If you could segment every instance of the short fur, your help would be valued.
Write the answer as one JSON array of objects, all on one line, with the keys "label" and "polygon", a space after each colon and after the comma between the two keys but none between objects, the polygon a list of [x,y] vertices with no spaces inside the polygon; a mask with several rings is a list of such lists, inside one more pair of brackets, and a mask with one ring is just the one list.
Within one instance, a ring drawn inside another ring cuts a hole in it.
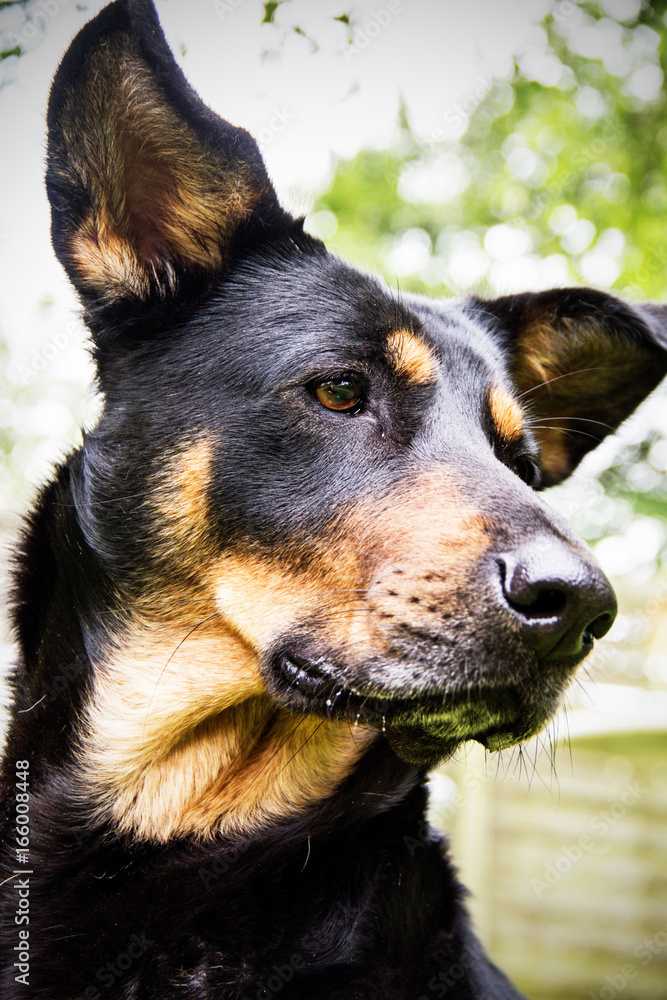
[{"label": "short fur", "polygon": [[[614,618],[613,595],[589,553],[535,491],[569,476],[585,453],[626,417],[667,372],[665,306],[633,306],[588,288],[449,302],[395,294],[334,257],[279,205],[254,140],[204,107],[172,59],[150,0],[117,0],[85,27],[71,45],[55,78],[50,99],[48,177],[55,251],[80,294],[106,403],[101,418],[43,491],[26,527],[17,567],[14,613],[21,658],[12,676],[13,708],[2,774],[2,885],[0,991],[6,1000],[29,996],[46,1000],[246,1000],[279,994],[287,1000],[513,999],[519,994],[486,957],[470,929],[460,887],[441,841],[425,824],[425,772],[470,738],[496,750],[530,737],[549,720],[578,663]],[[29,860],[20,868],[15,803],[17,762],[27,763],[30,810]],[[19,930],[28,930],[29,972],[24,980],[16,952]],[[18,901],[29,884],[29,924]]]}]

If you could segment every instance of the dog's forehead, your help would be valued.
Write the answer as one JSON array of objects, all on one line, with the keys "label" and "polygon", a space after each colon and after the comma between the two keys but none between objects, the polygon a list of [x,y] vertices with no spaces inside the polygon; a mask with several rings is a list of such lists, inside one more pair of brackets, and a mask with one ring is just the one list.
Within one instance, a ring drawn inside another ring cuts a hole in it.
[{"label": "dog's forehead", "polygon": [[404,298],[404,304],[419,321],[424,336],[435,346],[447,369],[456,374],[456,364],[473,370],[478,378],[483,379],[485,374],[496,378],[505,377],[507,366],[501,343],[493,336],[492,327],[485,327],[478,318],[471,314],[464,301],[427,299],[415,294]]},{"label": "dog's forehead", "polygon": [[313,365],[315,370],[349,366],[360,360],[371,361],[390,353],[397,373],[420,384],[439,381],[462,387],[462,376],[469,373],[478,395],[484,387],[504,380],[505,364],[501,348],[486,329],[468,313],[462,303],[430,300],[403,293],[366,274],[360,272],[324,251],[292,256],[288,263],[282,258],[279,267],[267,268],[267,261],[243,267],[231,282],[226,282],[208,309],[209,324],[222,340],[225,334],[218,324],[221,319],[230,335],[244,338],[244,355],[262,356],[261,369],[278,374]]}]

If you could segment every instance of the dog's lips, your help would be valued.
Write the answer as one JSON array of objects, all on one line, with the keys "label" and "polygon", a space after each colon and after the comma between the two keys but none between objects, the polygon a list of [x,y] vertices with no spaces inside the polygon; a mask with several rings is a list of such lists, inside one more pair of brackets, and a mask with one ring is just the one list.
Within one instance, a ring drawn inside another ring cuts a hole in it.
[{"label": "dog's lips", "polygon": [[518,691],[509,686],[481,688],[474,691],[453,688],[441,693],[361,690],[347,683],[325,658],[306,659],[290,650],[279,655],[274,659],[274,675],[278,680],[276,695],[288,700],[295,708],[345,720],[382,730],[398,754],[413,762],[432,766],[454,751],[463,741],[474,740],[493,751],[507,748],[523,741],[539,729],[546,719],[525,719],[525,709]]},{"label": "dog's lips", "polygon": [[290,684],[294,685],[298,690],[316,694],[327,684],[331,684],[333,677],[324,670],[324,660],[306,660],[295,653],[291,653],[279,655],[277,659],[278,667]]}]

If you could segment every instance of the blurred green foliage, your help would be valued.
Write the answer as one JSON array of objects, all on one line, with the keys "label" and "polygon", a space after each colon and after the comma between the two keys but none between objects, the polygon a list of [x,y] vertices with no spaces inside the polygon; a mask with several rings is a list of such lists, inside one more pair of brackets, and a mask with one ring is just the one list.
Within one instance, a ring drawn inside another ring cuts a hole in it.
[{"label": "blurred green foliage", "polygon": [[[415,135],[405,114],[399,143],[390,151],[365,150],[352,161],[339,163],[331,189],[320,199],[318,209],[332,211],[339,225],[331,243],[340,253],[394,277],[396,241],[412,237],[419,266],[401,273],[401,288],[420,291],[427,285],[437,294],[457,294],[486,281],[493,288],[508,278],[504,271],[494,279],[494,257],[518,257],[526,274],[525,261],[556,257],[550,270],[574,281],[614,285],[621,293],[660,298],[667,294],[667,247],[664,242],[667,207],[667,98],[662,80],[667,61],[664,42],[665,1],[643,6],[631,23],[623,24],[607,15],[601,3],[560,3],[542,28],[536,28],[529,47],[519,56],[512,79],[496,80],[483,97],[476,91],[442,114],[442,126],[425,138]],[[483,251],[462,270],[455,258],[477,246]],[[429,255],[417,255],[418,240]],[[512,232],[497,233],[500,224]]]}]

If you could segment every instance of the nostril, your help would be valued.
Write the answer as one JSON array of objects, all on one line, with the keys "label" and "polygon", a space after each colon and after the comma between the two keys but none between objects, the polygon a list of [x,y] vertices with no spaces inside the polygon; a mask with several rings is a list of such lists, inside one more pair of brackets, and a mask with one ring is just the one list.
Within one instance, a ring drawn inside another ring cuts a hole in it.
[{"label": "nostril", "polygon": [[592,635],[596,639],[600,639],[608,633],[612,626],[615,619],[615,613],[605,612],[596,618],[586,627],[586,631]]},{"label": "nostril", "polygon": [[542,591],[537,593],[529,599],[518,599],[506,594],[508,604],[526,619],[546,619],[558,617],[565,611],[567,600],[566,593],[554,588],[546,588]]},{"label": "nostril", "polygon": [[522,617],[528,620],[549,619],[561,616],[565,611],[568,599],[566,591],[562,587],[554,586],[554,581],[532,580],[522,564],[510,566],[505,559],[500,558],[498,562],[503,593],[508,605]]}]

